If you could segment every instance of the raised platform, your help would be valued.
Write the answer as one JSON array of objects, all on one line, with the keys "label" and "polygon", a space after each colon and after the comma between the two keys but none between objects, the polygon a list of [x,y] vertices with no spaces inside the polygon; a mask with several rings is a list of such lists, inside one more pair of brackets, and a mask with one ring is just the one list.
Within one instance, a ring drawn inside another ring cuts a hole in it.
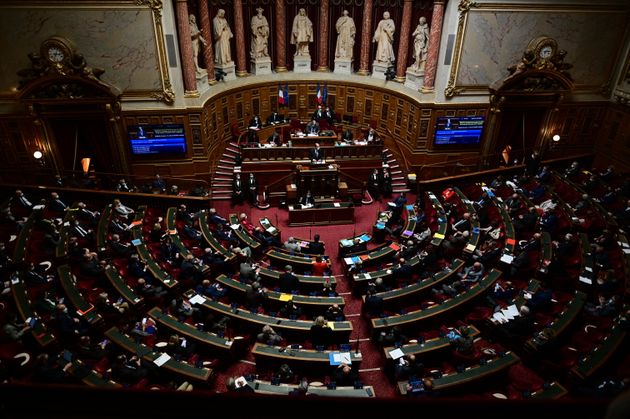
[{"label": "raised platform", "polygon": [[296,206],[289,206],[289,226],[325,225],[351,224],[354,223],[354,206],[350,203],[321,203],[309,208],[299,208]]}]

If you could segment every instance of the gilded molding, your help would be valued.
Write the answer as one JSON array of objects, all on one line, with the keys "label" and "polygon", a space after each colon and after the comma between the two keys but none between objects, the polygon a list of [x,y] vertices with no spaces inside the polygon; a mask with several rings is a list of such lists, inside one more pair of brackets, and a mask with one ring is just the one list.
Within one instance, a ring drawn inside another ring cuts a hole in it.
[{"label": "gilded molding", "polygon": [[163,7],[162,0],[135,0],[137,6],[148,6],[153,12],[155,19],[161,21],[162,15],[162,9]]},{"label": "gilded molding", "polygon": [[460,0],[458,7],[459,14],[458,25],[455,49],[453,54],[454,59],[447,85],[444,92],[446,98],[451,98],[462,93],[463,89],[455,87],[456,79],[459,67],[461,56],[461,50],[463,42],[467,19],[468,13],[472,7],[478,7],[478,3],[470,0]]},{"label": "gilded molding", "polygon": [[166,80],[164,88],[162,91],[151,92],[151,97],[157,100],[165,103],[169,105],[174,104],[176,96],[170,83],[170,81]]}]

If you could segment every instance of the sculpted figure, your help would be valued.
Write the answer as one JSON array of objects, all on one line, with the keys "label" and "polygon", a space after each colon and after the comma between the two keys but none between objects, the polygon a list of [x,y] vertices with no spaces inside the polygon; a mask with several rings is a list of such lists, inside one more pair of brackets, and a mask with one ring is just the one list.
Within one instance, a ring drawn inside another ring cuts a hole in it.
[{"label": "sculpted figure", "polygon": [[226,64],[232,62],[230,46],[230,39],[234,36],[225,17],[225,10],[219,9],[213,21],[213,25],[215,44],[215,63],[219,65]]},{"label": "sculpted figure", "polygon": [[269,57],[268,48],[269,26],[266,16],[263,16],[263,9],[259,7],[256,15],[252,17],[251,22],[252,37],[251,40],[251,58],[265,57]]},{"label": "sculpted figure", "polygon": [[295,16],[292,27],[291,40],[291,44],[296,45],[296,51],[295,56],[310,56],[309,49],[309,43],[313,42],[313,26],[311,21],[306,15],[305,8],[300,8],[298,15]]},{"label": "sculpted figure", "polygon": [[412,35],[414,40],[414,62],[411,67],[418,70],[424,70],[428,48],[430,30],[425,17],[420,17],[418,26],[417,27]]},{"label": "sculpted figure", "polygon": [[206,46],[206,40],[202,36],[201,32],[198,27],[196,22],[196,18],[194,14],[190,14],[189,19],[189,26],[191,34],[193,55],[193,61],[195,65],[197,73],[201,73],[204,69],[200,67],[199,62],[199,57],[200,43]]},{"label": "sculpted figure", "polygon": [[395,30],[395,22],[390,18],[390,14],[387,11],[383,13],[383,18],[379,23],[373,37],[373,42],[377,43],[376,61],[382,63],[391,64],[395,61],[395,57],[393,47],[393,37]]},{"label": "sculpted figure", "polygon": [[349,16],[348,11],[344,10],[341,17],[336,21],[336,28],[338,35],[335,54],[335,57],[340,58],[352,58],[353,48],[355,42],[356,28],[353,18]]}]

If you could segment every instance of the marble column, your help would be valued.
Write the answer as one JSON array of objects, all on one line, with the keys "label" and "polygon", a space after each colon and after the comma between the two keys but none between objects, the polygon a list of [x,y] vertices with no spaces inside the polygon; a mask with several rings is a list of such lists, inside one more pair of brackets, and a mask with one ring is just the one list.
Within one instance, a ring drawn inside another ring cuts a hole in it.
[{"label": "marble column", "polygon": [[176,5],[177,27],[182,69],[185,94],[197,94],[196,67],[193,61],[193,54],[189,23],[189,15],[188,11],[187,0],[176,0]]},{"label": "marble column", "polygon": [[409,47],[410,35],[411,31],[410,31],[412,11],[412,0],[404,0],[403,12],[399,42],[399,47],[397,57],[396,76],[394,80],[401,83],[405,81],[405,77],[407,65]]},{"label": "marble column", "polygon": [[373,0],[365,0],[364,4],[362,28],[362,33],[360,53],[360,58],[359,69],[357,72],[358,75],[369,75],[370,47],[373,35],[372,32],[372,22]]},{"label": "marble column", "polygon": [[444,10],[445,0],[435,0],[434,2],[432,18],[430,23],[431,28],[427,54],[427,59],[425,68],[424,83],[421,91],[427,93],[434,91],[435,78],[437,66],[444,15]]},{"label": "marble column", "polygon": [[243,9],[242,0],[234,0],[234,22],[235,28],[236,50],[236,76],[241,77],[247,76],[248,72],[246,66],[246,55],[249,50],[245,44],[245,35],[244,31],[245,25],[243,18]]},{"label": "marble column", "polygon": [[211,85],[216,83],[215,75],[214,62],[213,42],[212,39],[213,35],[212,31],[208,5],[207,1],[199,1],[199,17],[201,28],[203,38],[207,41],[203,48],[203,55],[208,77],[208,81]]},{"label": "marble column", "polygon": [[328,53],[329,31],[329,0],[321,0],[320,9],[320,20],[319,43],[319,48],[318,52],[319,58],[319,63],[317,71],[322,71],[324,72],[329,71],[328,62]]},{"label": "marble column", "polygon": [[285,0],[275,0],[275,13],[276,21],[275,25],[276,43],[275,53],[276,57],[276,72],[284,72],[288,71],[286,65],[286,19]]}]

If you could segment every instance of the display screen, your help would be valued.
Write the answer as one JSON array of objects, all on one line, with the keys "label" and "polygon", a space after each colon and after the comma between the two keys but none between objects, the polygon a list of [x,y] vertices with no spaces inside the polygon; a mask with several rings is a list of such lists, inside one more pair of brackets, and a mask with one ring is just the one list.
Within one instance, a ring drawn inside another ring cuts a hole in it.
[{"label": "display screen", "polygon": [[136,125],[128,127],[128,134],[130,142],[132,154],[137,155],[166,154],[181,154],[186,152],[186,140],[184,130],[184,126],[180,124],[166,124],[162,125]]},{"label": "display screen", "polygon": [[474,117],[438,117],[436,123],[434,145],[475,145],[480,143],[484,124],[484,116],[476,116]]}]

